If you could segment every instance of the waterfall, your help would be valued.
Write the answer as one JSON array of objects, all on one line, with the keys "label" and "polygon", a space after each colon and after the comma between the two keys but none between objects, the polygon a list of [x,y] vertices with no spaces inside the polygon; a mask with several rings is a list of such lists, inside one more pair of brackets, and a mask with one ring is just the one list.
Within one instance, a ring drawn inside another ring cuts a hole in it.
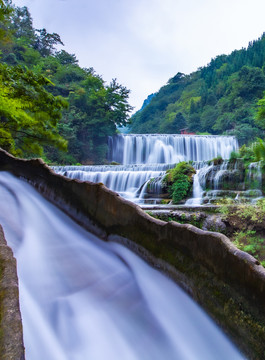
[{"label": "waterfall", "polygon": [[117,166],[78,166],[52,167],[57,173],[68,177],[72,179],[76,179],[84,181],[89,181],[97,183],[102,182],[110,189],[119,193],[126,198],[132,200],[137,201],[138,195],[141,188],[149,179],[156,178],[163,176],[166,170],[173,166],[172,165],[160,164],[152,165],[139,165]]},{"label": "waterfall", "polygon": [[214,162],[196,162],[192,164],[197,171],[194,177],[193,198],[187,200],[186,205],[198,205],[201,203],[217,203],[224,198],[228,198],[233,199],[237,202],[255,202],[262,197],[262,171],[260,162],[250,163],[245,175],[244,165],[242,160],[239,159],[235,161],[221,160],[219,164],[214,164]]},{"label": "waterfall", "polygon": [[228,161],[223,161],[221,165],[220,164],[220,169],[217,171],[213,181],[214,183],[214,187],[213,185],[214,190],[218,190],[220,185],[221,180],[222,182],[222,177],[227,173],[228,163]]},{"label": "waterfall", "polygon": [[186,203],[186,205],[191,205],[195,206],[197,205],[201,205],[202,201],[202,197],[203,189],[201,185],[200,184],[200,169],[198,169],[197,171],[196,169],[196,174],[194,175],[193,182],[193,194],[192,198],[187,200]]},{"label": "waterfall", "polygon": [[13,249],[17,262],[20,291],[20,300],[23,324],[26,360],[103,360],[107,359],[146,360],[176,359],[189,360],[213,359],[218,360],[229,359],[238,360],[244,358],[206,314],[176,285],[157,271],[153,269],[123,246],[113,242],[105,242],[83,229],[45,199],[28,184],[6,172],[0,172],[0,222],[3,226],[9,246]]},{"label": "waterfall", "polygon": [[161,190],[161,180],[166,170],[175,166],[175,164],[181,161],[192,161],[201,162],[213,159],[214,157],[221,156],[225,159],[229,158],[231,152],[236,150],[238,146],[236,138],[231,136],[195,135],[149,134],[137,134],[123,135],[109,137],[108,146],[109,144],[108,156],[109,162],[114,161],[122,164],[117,166],[112,165],[98,166],[94,166],[54,167],[54,170],[58,173],[72,178],[95,182],[102,182],[112,190],[133,201],[139,202],[139,194],[141,194],[140,198],[144,198],[145,194],[143,190],[148,189],[147,182],[153,178],[157,178],[161,179],[149,184],[156,190],[158,195]]},{"label": "waterfall", "polygon": [[131,134],[127,135],[119,135],[109,138],[109,161],[116,161],[125,165],[129,164],[176,163],[182,161],[199,161],[210,160],[220,155],[224,159],[228,159],[232,151],[234,151],[238,148],[238,144],[236,138],[231,136],[197,135],[183,135],[161,134]]},{"label": "waterfall", "polygon": [[248,179],[250,183],[251,186],[257,189],[261,189],[262,187],[262,177],[261,164],[260,162],[256,162],[254,163],[250,163],[248,169]]}]

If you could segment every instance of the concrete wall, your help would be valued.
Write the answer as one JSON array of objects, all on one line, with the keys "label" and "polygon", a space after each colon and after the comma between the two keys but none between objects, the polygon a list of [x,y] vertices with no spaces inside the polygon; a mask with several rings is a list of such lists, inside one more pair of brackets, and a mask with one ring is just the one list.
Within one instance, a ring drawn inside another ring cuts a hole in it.
[{"label": "concrete wall", "polygon": [[102,184],[96,184],[69,179],[55,174],[40,160],[32,160],[28,161],[16,159],[1,150],[0,155],[0,169],[9,171],[18,176],[27,180],[46,197],[87,229],[96,233],[106,240],[115,238],[124,243],[145,258],[154,265],[161,267],[176,281],[182,285],[230,335],[235,341],[251,359],[263,359],[265,355],[265,270],[252,256],[235,248],[228,238],[221,234],[203,231],[191,225],[183,225],[173,222],[166,223],[155,219],[146,214],[140,207],[123,199],[115,193],[109,190]]},{"label": "concrete wall", "polygon": [[13,256],[12,250],[7,245],[1,225],[0,228],[0,356],[1,360],[24,360],[24,351],[21,316],[19,306],[19,294],[16,261]]}]

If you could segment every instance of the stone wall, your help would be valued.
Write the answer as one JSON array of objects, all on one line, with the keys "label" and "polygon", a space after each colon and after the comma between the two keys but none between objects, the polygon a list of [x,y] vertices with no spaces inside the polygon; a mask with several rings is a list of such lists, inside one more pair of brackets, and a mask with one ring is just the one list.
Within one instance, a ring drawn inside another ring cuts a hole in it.
[{"label": "stone wall", "polygon": [[21,316],[19,306],[19,294],[16,261],[13,256],[12,250],[7,245],[1,225],[0,228],[0,356],[1,360],[25,360],[24,351]]},{"label": "stone wall", "polygon": [[203,306],[206,310],[233,339],[250,359],[264,359],[265,353],[265,270],[252,256],[237,249],[226,236],[218,233],[203,231],[191,225],[184,225],[173,222],[167,223],[153,218],[143,211],[136,205],[123,199],[115,193],[109,190],[102,184],[96,184],[68,179],[53,172],[41,160],[17,160],[1,150],[0,155],[0,169],[9,171],[29,182],[48,199],[59,207],[84,227],[94,232],[106,240],[115,239],[124,243],[145,258],[155,266],[159,266],[187,290],[195,300]]}]

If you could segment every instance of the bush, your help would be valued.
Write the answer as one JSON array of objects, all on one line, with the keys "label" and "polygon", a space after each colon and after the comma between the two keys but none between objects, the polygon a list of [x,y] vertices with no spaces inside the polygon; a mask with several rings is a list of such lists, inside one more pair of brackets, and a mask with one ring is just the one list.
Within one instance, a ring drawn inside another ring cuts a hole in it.
[{"label": "bush", "polygon": [[232,151],[230,155],[230,161],[236,160],[240,158],[240,154],[238,152],[234,151]]},{"label": "bush", "polygon": [[264,232],[265,220],[265,199],[261,199],[257,201],[256,205],[247,205],[231,206],[231,204],[223,205],[219,210],[223,215],[223,220],[225,220],[234,231],[232,236],[232,240],[237,247],[241,250],[245,251],[249,253],[259,260],[264,267],[265,263],[265,236]]},{"label": "bush", "polygon": [[191,190],[193,182],[193,176],[196,172],[192,166],[186,162],[180,162],[172,169],[167,171],[167,173],[163,181],[164,185],[172,198],[174,204],[176,204],[188,196]]},{"label": "bush", "polygon": [[208,161],[208,164],[211,165],[211,164],[216,165],[221,165],[223,162],[223,160],[221,156],[216,156],[218,157],[211,159],[213,160]]},{"label": "bush", "polygon": [[234,244],[241,250],[247,252],[253,256],[264,266],[265,266],[265,241],[264,237],[261,237],[256,235],[256,231],[255,231],[250,230],[242,232],[242,231],[234,233]]},{"label": "bush", "polygon": [[171,187],[171,191],[172,195],[173,203],[178,203],[188,195],[192,184],[191,183],[188,176],[181,173],[177,181],[173,183],[173,184]]}]

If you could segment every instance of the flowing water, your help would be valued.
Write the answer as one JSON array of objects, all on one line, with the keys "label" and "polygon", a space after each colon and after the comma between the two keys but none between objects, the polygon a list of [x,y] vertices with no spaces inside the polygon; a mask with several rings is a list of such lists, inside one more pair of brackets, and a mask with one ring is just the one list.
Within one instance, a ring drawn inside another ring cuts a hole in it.
[{"label": "flowing water", "polygon": [[231,136],[197,135],[149,134],[131,134],[129,135],[120,135],[109,138],[109,160],[118,162],[126,165],[131,164],[147,164],[164,163],[169,164],[181,161],[199,161],[210,160],[220,155],[224,159],[228,159],[232,151],[236,150],[238,146],[236,138]]},{"label": "flowing water", "polygon": [[194,175],[193,182],[193,191],[192,198],[191,198],[186,201],[186,205],[196,206],[201,205],[202,201],[203,188],[202,187],[200,183],[200,169],[198,169],[197,171],[196,169],[196,174]]},{"label": "flowing water", "polygon": [[158,195],[161,191],[161,182],[166,170],[175,166],[175,164],[181,161],[190,161],[203,163],[220,155],[224,159],[228,159],[231,152],[236,150],[238,146],[236,138],[231,136],[195,135],[141,134],[136,135],[119,135],[109,138],[109,144],[108,159],[122,164],[118,166],[78,166],[54,167],[54,170],[58,173],[73,178],[95,182],[102,182],[112,190],[117,192],[126,198],[138,203],[143,202],[146,195],[147,186]]},{"label": "flowing water", "polygon": [[173,165],[162,164],[148,165],[143,165],[131,165],[123,166],[125,165],[113,166],[105,165],[99,166],[62,166],[54,167],[54,169],[57,173],[68,177],[72,179],[76,179],[84,181],[89,181],[97,183],[102,182],[110,189],[117,192],[126,198],[135,201],[139,198],[142,186],[147,183],[148,180],[157,178],[163,176],[166,170],[172,167]]},{"label": "flowing water", "polygon": [[193,198],[186,200],[186,205],[192,205],[196,206],[202,204],[215,203],[225,198],[233,199],[235,202],[248,203],[256,203],[256,201],[263,197],[262,192],[262,174],[260,162],[251,163],[244,172],[242,165],[242,160],[232,161],[226,160],[222,160],[221,163],[214,165],[214,162],[196,162],[192,164],[196,171],[193,184]]},{"label": "flowing water", "polygon": [[255,187],[255,188],[260,189],[262,188],[262,177],[261,162],[254,162],[256,163],[251,163],[249,164],[248,173],[248,179],[250,183],[254,183]]},{"label": "flowing water", "polygon": [[118,360],[159,360],[163,359],[174,360],[203,360],[243,359],[243,357],[201,309],[177,286],[163,275],[151,268],[139,258],[121,245],[112,242],[106,243],[80,227],[54,206],[47,201],[28,184],[5,172],[0,172],[0,222],[3,226],[8,243],[12,248],[17,259],[20,293],[20,301],[23,323],[26,360]]}]

